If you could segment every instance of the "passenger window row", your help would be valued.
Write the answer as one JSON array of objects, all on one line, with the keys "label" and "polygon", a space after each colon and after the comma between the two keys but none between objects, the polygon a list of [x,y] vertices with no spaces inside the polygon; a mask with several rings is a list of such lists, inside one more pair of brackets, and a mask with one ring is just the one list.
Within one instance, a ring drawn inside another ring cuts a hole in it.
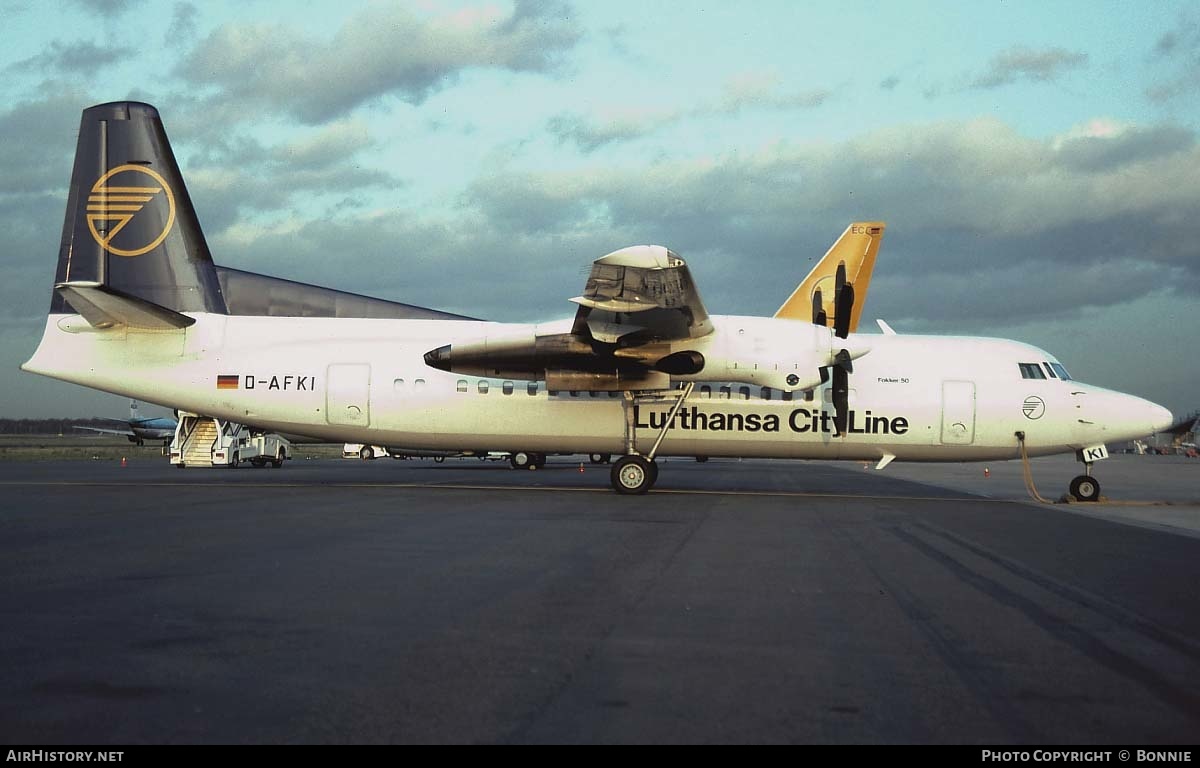
[{"label": "passenger window row", "polygon": [[[761,387],[756,394],[756,399],[790,401],[797,399],[811,403],[815,397],[814,390],[808,390],[797,393],[786,391],[775,392],[771,387]],[[569,396],[575,398],[586,396],[592,398],[618,398],[623,394],[619,391],[583,391],[573,390],[565,393]],[[718,387],[716,399],[734,399],[734,386],[726,384]],[[701,399],[713,399],[713,385],[706,384],[696,388],[697,396]],[[736,399],[751,400],[751,388],[747,386],[739,386],[736,390]],[[500,384],[503,395],[513,395],[517,387],[513,381],[506,380]],[[488,394],[491,386],[489,380],[481,379],[476,384],[477,394]],[[531,381],[526,384],[526,393],[533,397],[539,393],[539,382]],[[458,393],[467,393],[470,389],[470,382],[465,379],[458,379],[456,388]],[[558,396],[564,393],[557,390],[547,390],[549,396]],[[401,387],[403,380],[397,379],[397,390]],[[424,380],[418,380],[422,385]]]}]

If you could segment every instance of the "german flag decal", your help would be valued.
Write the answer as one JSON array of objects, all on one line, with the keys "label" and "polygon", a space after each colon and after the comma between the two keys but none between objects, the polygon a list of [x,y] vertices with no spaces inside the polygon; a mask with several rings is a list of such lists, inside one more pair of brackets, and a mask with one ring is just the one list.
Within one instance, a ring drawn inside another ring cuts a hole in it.
[{"label": "german flag decal", "polygon": [[239,389],[239,375],[218,375],[216,385],[217,389]]}]

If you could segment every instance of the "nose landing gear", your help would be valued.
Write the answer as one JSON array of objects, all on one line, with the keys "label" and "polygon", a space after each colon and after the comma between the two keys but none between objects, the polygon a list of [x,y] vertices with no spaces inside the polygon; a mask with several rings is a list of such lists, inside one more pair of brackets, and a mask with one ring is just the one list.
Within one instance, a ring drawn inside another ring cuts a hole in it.
[{"label": "nose landing gear", "polygon": [[[1060,501],[1096,502],[1100,500],[1100,484],[1092,475],[1093,461],[1109,457],[1105,446],[1094,446],[1077,452],[1077,459],[1084,464],[1085,474],[1076,477],[1069,483],[1069,497],[1065,496]],[[1032,498],[1042,503],[1053,503],[1040,495],[1034,485],[1025,443],[1025,432],[1019,431],[1015,433],[1018,442],[1026,487]]]},{"label": "nose landing gear", "polygon": [[[1094,478],[1089,475],[1081,475],[1073,479],[1069,486],[1069,492],[1071,496],[1080,501],[1087,502],[1094,502],[1098,500],[1100,495],[1100,485]],[[1086,464],[1087,467],[1090,472],[1090,464]]]}]

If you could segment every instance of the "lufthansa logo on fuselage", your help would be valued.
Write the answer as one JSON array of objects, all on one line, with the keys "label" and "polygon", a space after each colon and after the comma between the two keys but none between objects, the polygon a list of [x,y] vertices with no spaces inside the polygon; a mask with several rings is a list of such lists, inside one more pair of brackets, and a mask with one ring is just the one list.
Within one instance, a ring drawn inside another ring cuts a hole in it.
[{"label": "lufthansa logo on fuselage", "polygon": [[[133,164],[125,164],[109,170],[95,182],[88,196],[86,207],[86,218],[92,237],[104,250],[117,256],[134,257],[147,253],[162,243],[172,228],[176,212],[175,200],[171,189],[162,176],[150,168]],[[117,238],[136,217],[152,215],[142,211],[160,195],[164,197],[166,208],[165,218],[155,219],[148,232],[144,227],[137,227],[138,234],[132,237]],[[163,222],[159,231],[157,222]]]}]

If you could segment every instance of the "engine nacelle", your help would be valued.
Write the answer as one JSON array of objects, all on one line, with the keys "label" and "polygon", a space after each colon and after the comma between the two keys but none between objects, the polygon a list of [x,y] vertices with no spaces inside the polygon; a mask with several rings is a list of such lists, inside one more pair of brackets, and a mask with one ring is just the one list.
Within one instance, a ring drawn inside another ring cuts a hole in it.
[{"label": "engine nacelle", "polygon": [[426,353],[424,359],[427,365],[442,370],[472,376],[541,379],[547,369],[564,369],[593,370],[589,363],[596,361],[590,344],[569,332],[562,332],[562,323],[541,325],[496,326],[494,331],[478,338],[442,346]]},{"label": "engine nacelle", "polygon": [[473,376],[547,380],[554,378],[555,388],[587,390],[646,389],[669,388],[674,381],[725,381],[751,384],[790,392],[815,388],[822,383],[821,369],[837,364],[844,365],[870,350],[855,339],[839,339],[826,327],[788,318],[714,317],[714,333],[697,338],[598,348],[581,336],[563,329],[563,324],[502,326],[481,337],[442,346],[425,353],[425,363],[437,369]]},{"label": "engine nacelle", "polygon": [[720,316],[712,318],[717,331],[699,344],[690,345],[706,360],[703,369],[691,375],[673,376],[678,381],[726,381],[750,384],[788,391],[800,391],[814,388],[822,384],[821,369],[835,364],[842,349],[847,349],[849,359],[856,358],[869,351],[869,347],[834,336],[831,329],[801,321],[778,318]]}]

